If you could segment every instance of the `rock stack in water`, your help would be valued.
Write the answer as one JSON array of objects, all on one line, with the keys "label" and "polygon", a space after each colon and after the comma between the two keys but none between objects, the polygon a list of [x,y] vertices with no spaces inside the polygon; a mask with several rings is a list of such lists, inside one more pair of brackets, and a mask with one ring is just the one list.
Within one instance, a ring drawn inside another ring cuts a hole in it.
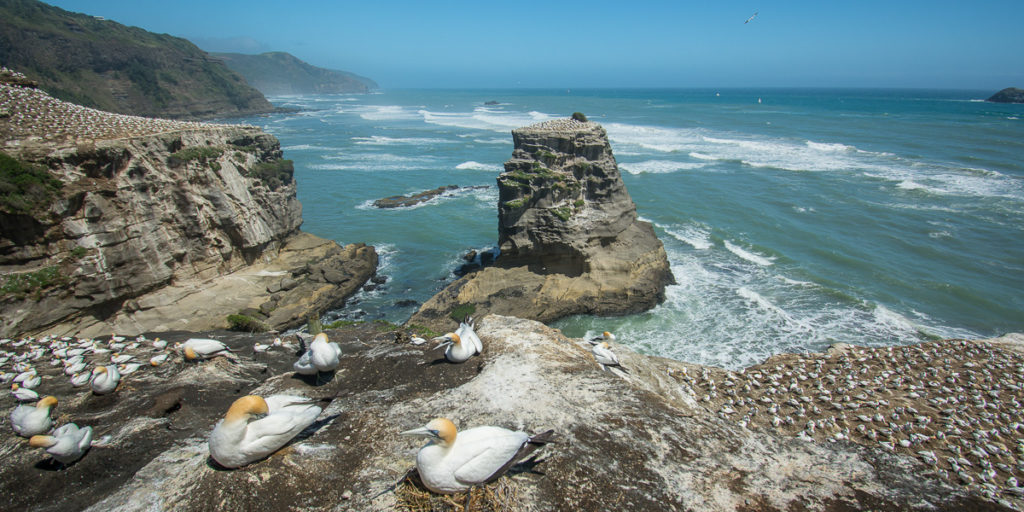
[{"label": "rock stack in water", "polygon": [[428,301],[410,321],[433,326],[449,322],[448,315],[454,310],[515,315],[544,322],[575,314],[617,315],[644,311],[663,301],[665,286],[673,281],[664,247],[649,223],[638,220],[635,206],[622,181],[605,131],[599,124],[571,119],[559,119],[513,130],[514,151],[499,179],[499,244],[501,252],[496,264],[460,279]]}]

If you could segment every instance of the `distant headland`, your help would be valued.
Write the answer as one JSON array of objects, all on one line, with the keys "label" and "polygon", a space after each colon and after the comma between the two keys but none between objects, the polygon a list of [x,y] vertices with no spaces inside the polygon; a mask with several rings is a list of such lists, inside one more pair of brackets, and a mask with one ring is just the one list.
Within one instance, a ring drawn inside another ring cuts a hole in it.
[{"label": "distant headland", "polygon": [[1024,103],[1024,89],[1009,87],[1011,88],[1005,88],[990,97],[985,101],[1001,103]]}]

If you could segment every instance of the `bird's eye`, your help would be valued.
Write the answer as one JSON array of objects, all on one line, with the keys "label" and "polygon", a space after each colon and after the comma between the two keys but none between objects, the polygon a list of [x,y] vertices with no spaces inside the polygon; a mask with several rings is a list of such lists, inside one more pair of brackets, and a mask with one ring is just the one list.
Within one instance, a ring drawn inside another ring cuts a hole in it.
[{"label": "bird's eye", "polygon": [[439,437],[439,431],[437,430],[429,430],[430,433],[435,437]]}]

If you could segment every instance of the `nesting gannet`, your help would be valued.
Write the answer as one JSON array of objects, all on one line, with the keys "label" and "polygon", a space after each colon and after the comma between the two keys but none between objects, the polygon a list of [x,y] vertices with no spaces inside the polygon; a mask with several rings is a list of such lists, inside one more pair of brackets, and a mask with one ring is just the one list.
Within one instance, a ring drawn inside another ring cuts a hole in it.
[{"label": "nesting gannet", "polygon": [[93,372],[90,384],[94,394],[101,395],[109,393],[115,390],[120,380],[120,374],[116,366],[101,366],[96,368]]},{"label": "nesting gannet", "polygon": [[460,327],[454,332],[460,337],[464,343],[471,343],[475,348],[477,353],[482,353],[483,348],[481,340],[474,330],[475,324],[472,317],[467,317],[464,322],[460,322]]},{"label": "nesting gannet", "polygon": [[58,402],[56,398],[52,396],[48,396],[38,401],[36,405],[32,406],[26,405],[20,405],[13,410],[11,414],[11,423],[14,430],[18,435],[25,437],[29,437],[47,432],[52,425],[52,420],[50,414],[52,407],[56,406]]},{"label": "nesting gannet", "polygon": [[480,426],[457,433],[455,425],[448,419],[436,418],[422,427],[402,432],[402,435],[426,437],[429,441],[417,454],[416,464],[421,480],[429,490],[439,493],[451,493],[465,491],[475,485],[489,483],[497,479],[510,467],[549,441],[553,434],[553,429],[534,436],[521,431],[514,431],[492,426]]},{"label": "nesting gannet", "polygon": [[608,331],[603,331],[602,336],[591,338],[590,342],[593,344],[603,341],[611,342],[616,340],[616,336],[612,333]]},{"label": "nesting gannet", "polygon": [[625,371],[625,368],[622,368],[616,355],[612,352],[609,344],[606,340],[597,344],[592,347],[592,354],[601,367],[602,370],[607,370],[608,367],[618,367]]},{"label": "nesting gannet", "polygon": [[329,342],[326,334],[321,332],[317,334],[305,353],[292,366],[298,374],[309,375],[317,374],[319,384],[319,374],[322,373],[330,372],[336,369],[340,362],[340,356],[341,350],[337,343]]},{"label": "nesting gannet", "polygon": [[141,363],[129,363],[125,364],[121,364],[117,366],[121,375],[127,375],[135,372],[141,367]]},{"label": "nesting gannet", "polygon": [[27,389],[33,389],[37,387],[41,382],[41,377],[38,375],[34,375],[28,378],[27,378],[20,383],[21,387]]},{"label": "nesting gannet", "polygon": [[156,338],[152,343],[153,348],[158,351],[161,351],[165,349],[167,345],[167,341],[165,340],[161,340],[160,338]]},{"label": "nesting gannet", "polygon": [[47,453],[60,463],[67,465],[79,460],[91,446],[92,440],[92,427],[87,426],[82,428],[73,423],[68,423],[54,430],[51,435],[33,435],[28,443],[33,447],[45,448]]},{"label": "nesting gannet", "polygon": [[164,362],[169,358],[169,354],[161,354],[151,357],[149,362],[151,366],[158,366]]},{"label": "nesting gannet", "polygon": [[24,402],[25,401],[29,401],[36,400],[40,397],[37,392],[31,389],[26,389],[22,388],[15,382],[12,386],[12,394],[16,400]]},{"label": "nesting gannet", "polygon": [[202,360],[209,359],[218,356],[224,356],[233,359],[232,351],[221,341],[210,339],[190,338],[181,346],[186,360],[192,361],[197,359]]},{"label": "nesting gannet", "polygon": [[70,381],[73,387],[80,387],[85,385],[89,383],[91,378],[91,373],[81,373],[72,375]]},{"label": "nesting gannet", "polygon": [[415,345],[422,345],[426,343],[427,343],[427,339],[414,335],[410,338],[412,344]]},{"label": "nesting gannet", "polygon": [[237,468],[268,456],[283,446],[299,433],[315,421],[321,411],[320,407],[311,404],[309,399],[303,397],[284,395],[275,395],[264,398],[252,394],[236,400],[229,409],[224,418],[214,428],[209,438],[208,443],[211,457],[222,466],[229,468]]}]

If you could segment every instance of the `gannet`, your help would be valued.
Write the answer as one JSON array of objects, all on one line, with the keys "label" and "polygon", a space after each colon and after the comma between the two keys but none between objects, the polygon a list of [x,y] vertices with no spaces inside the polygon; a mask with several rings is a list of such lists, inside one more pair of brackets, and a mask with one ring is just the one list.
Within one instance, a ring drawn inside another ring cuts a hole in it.
[{"label": "gannet", "polygon": [[22,388],[15,382],[12,386],[12,394],[16,400],[21,401],[29,401],[36,400],[40,397],[37,392],[31,389],[26,389]]},{"label": "gannet", "polygon": [[755,12],[754,14],[747,19],[745,20],[744,24],[747,24],[758,16],[758,12]]},{"label": "gannet", "polygon": [[607,370],[608,366],[618,367],[624,370],[615,354],[611,351],[609,343],[605,341],[595,345],[592,348],[592,354],[603,370]]},{"label": "gannet", "polygon": [[436,418],[422,427],[402,432],[401,435],[426,437],[429,441],[417,454],[416,463],[421,480],[429,490],[439,493],[451,493],[465,491],[475,485],[489,483],[497,479],[510,467],[551,440],[553,429],[534,436],[521,431],[514,431],[492,426],[480,426],[458,433],[454,424],[446,418]]},{"label": "gannet", "polygon": [[121,364],[117,366],[121,375],[127,375],[135,372],[141,367],[141,363],[129,363],[125,364]]},{"label": "gannet", "polygon": [[54,430],[51,435],[35,435],[30,438],[29,443],[32,447],[43,448],[56,460],[65,465],[71,464],[81,458],[91,446],[92,438],[92,427],[87,426],[82,428],[73,423],[68,423]]},{"label": "gannet", "polygon": [[94,369],[92,378],[90,382],[93,393],[99,395],[107,394],[115,390],[120,380],[120,374],[115,366],[101,366]]},{"label": "gannet", "polygon": [[411,343],[414,345],[421,345],[426,343],[427,339],[414,335],[412,336],[411,337]]},{"label": "gannet", "polygon": [[[481,350],[476,343],[479,342],[478,336],[475,342],[468,340],[463,340],[461,335],[456,332],[451,332],[432,340],[441,342],[435,349],[446,345],[445,356],[448,361],[455,363],[460,363],[464,362]],[[459,330],[463,330],[462,326],[467,324],[460,324]],[[473,335],[475,338],[475,331]]]},{"label": "gannet", "polygon": [[167,360],[170,354],[161,354],[154,356],[150,359],[150,365],[154,366],[158,366]]},{"label": "gannet", "polygon": [[268,456],[283,446],[299,433],[314,422],[321,411],[320,407],[311,404],[309,399],[303,397],[284,395],[275,395],[264,398],[252,394],[236,400],[229,409],[223,420],[217,423],[209,437],[208,443],[211,457],[222,466],[229,468],[237,468]]},{"label": "gannet", "polygon": [[182,345],[182,349],[187,360],[191,361],[199,359],[203,360],[222,355],[231,359],[233,359],[232,351],[223,343],[217,340],[209,339],[190,338]]},{"label": "gannet", "polygon": [[482,353],[483,348],[481,339],[479,337],[475,332],[474,328],[475,326],[472,317],[467,317],[465,322],[460,322],[460,327],[454,332],[465,342],[471,343],[476,349],[476,353]]},{"label": "gannet", "polygon": [[305,353],[292,365],[297,373],[305,375],[311,375],[316,374],[319,385],[319,374],[333,371],[339,366],[341,349],[336,343],[328,342],[328,338],[326,334],[322,332],[317,334]]},{"label": "gannet", "polygon": [[34,375],[28,378],[27,378],[20,383],[21,387],[27,389],[33,389],[37,387],[41,382],[41,377],[37,375]]},{"label": "gannet", "polygon": [[591,338],[590,342],[593,344],[603,341],[608,341],[608,342],[616,340],[616,336],[612,333],[608,331],[603,331],[602,336]]},{"label": "gannet", "polygon": [[156,338],[152,343],[153,348],[158,351],[161,351],[165,349],[167,345],[167,341],[165,340],[161,340],[160,338]]},{"label": "gannet", "polygon": [[70,380],[73,387],[80,387],[85,385],[89,383],[91,378],[91,373],[81,373],[72,375]]},{"label": "gannet", "polygon": [[14,430],[17,434],[23,437],[29,437],[47,432],[52,427],[52,420],[50,414],[52,407],[56,406],[58,402],[56,398],[52,396],[48,396],[38,401],[35,406],[26,405],[19,405],[11,412],[11,423]]}]

